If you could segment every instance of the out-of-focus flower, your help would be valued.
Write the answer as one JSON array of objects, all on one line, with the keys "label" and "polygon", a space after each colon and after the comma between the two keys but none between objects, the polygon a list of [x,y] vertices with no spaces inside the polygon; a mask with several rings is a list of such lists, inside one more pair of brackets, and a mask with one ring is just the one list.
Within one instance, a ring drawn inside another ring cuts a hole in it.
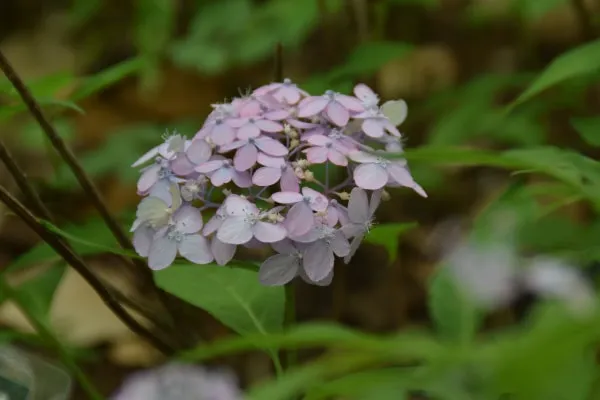
[{"label": "out-of-focus flower", "polygon": [[238,386],[237,377],[227,370],[217,371],[210,371],[200,366],[173,363],[156,368],[135,373],[129,376],[115,394],[111,396],[111,400],[243,400],[243,395]]},{"label": "out-of-focus flower", "polygon": [[[134,246],[138,254],[148,258],[150,268],[158,269],[168,267],[178,255],[195,264],[217,263],[222,266],[231,261],[239,245],[250,248],[271,244],[279,254],[268,259],[261,270],[261,280],[266,284],[282,284],[297,277],[315,285],[328,285],[332,280],[335,257],[349,259],[355,252],[372,223],[382,187],[408,186],[425,197],[425,192],[413,179],[404,160],[386,160],[385,151],[374,149],[385,146],[386,151],[402,152],[397,127],[406,118],[406,104],[399,100],[384,103],[380,108],[378,96],[364,84],[356,85],[354,97],[329,91],[321,96],[311,96],[289,80],[257,88],[249,95],[216,105],[192,141],[177,133],[164,138],[164,142],[141,157],[133,166],[145,166],[138,182],[138,192],[142,197],[132,229]],[[331,182],[334,170],[347,175],[339,182]],[[216,211],[203,227],[199,215]],[[324,165],[324,179],[316,170],[318,164]],[[365,190],[373,191],[370,204]]]}]

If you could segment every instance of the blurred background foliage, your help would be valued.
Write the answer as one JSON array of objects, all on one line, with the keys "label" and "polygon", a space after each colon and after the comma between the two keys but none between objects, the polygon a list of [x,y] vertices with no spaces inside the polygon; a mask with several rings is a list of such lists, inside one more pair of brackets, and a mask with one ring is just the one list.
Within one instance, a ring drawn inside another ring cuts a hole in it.
[{"label": "blurred background foliage", "polygon": [[[151,146],[159,143],[165,130],[177,130],[189,137],[195,134],[212,105],[272,80],[274,72],[273,54],[278,42],[284,46],[284,73],[314,94],[330,89],[348,93],[356,82],[367,82],[385,99],[404,98],[409,104],[409,117],[402,127],[406,149],[482,149],[492,156],[508,150],[520,173],[515,177],[492,162],[469,162],[468,154],[441,152],[410,159],[413,175],[431,196],[426,201],[405,190],[394,190],[377,219],[398,225],[376,231],[348,267],[338,272],[331,288],[314,288],[298,283],[300,319],[333,319],[371,331],[386,331],[400,327],[430,323],[426,304],[427,280],[447,239],[440,226],[457,221],[468,227],[486,227],[484,212],[490,204],[507,206],[519,214],[516,244],[525,254],[556,253],[583,267],[600,256],[598,206],[600,202],[600,167],[592,160],[600,156],[600,48],[583,56],[563,60],[548,83],[511,107],[507,118],[507,108],[553,59],[598,37],[599,0],[28,0],[2,0],[0,7],[0,46],[26,80],[61,134],[76,151],[87,172],[98,182],[112,209],[129,225],[137,200],[134,184],[139,173],[128,166]],[[68,233],[106,247],[115,244],[95,216],[71,174],[55,155],[9,84],[0,78],[0,132]],[[90,328],[70,339],[74,347],[92,347],[113,343],[112,349],[99,351],[106,363],[89,360],[88,370],[113,388],[121,370],[157,360],[145,350],[133,350],[136,346],[121,325],[89,334]],[[19,221],[4,210],[0,219],[0,265],[29,265],[56,260]],[[85,297],[78,283],[62,278],[64,264],[57,265],[61,273],[48,273],[44,285],[65,287],[62,303],[55,298],[51,318],[66,318],[70,330],[89,323],[89,307],[102,307],[82,300],[81,312],[73,311],[70,299]],[[262,378],[267,361],[260,359],[230,360],[249,383]],[[83,244],[77,248],[93,256],[98,269],[118,280],[116,260]],[[204,337],[219,337],[227,331],[207,314],[199,317]],[[515,320],[511,312],[500,312],[486,322],[490,327]],[[8,311],[0,319],[8,331],[23,324]],[[516,178],[521,183],[508,198],[502,195]],[[14,188],[11,178],[1,169],[0,182]],[[523,165],[543,174],[529,175]],[[106,316],[105,326],[118,323]]]}]

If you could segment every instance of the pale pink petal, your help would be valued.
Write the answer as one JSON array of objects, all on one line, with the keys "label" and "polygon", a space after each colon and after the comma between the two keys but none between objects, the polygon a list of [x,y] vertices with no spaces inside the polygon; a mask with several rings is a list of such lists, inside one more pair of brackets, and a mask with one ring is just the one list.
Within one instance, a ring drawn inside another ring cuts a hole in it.
[{"label": "pale pink petal", "polygon": [[348,153],[348,158],[349,158],[354,161],[360,163],[374,163],[378,161],[377,157],[371,154],[361,151],[352,151]]},{"label": "pale pink petal", "polygon": [[158,154],[159,150],[159,146],[157,146],[147,152],[131,165],[132,168],[135,168],[149,161],[154,159]]},{"label": "pale pink petal", "polygon": [[300,266],[298,257],[282,254],[277,254],[264,261],[259,270],[259,280],[263,285],[270,286],[279,286],[284,285],[291,281],[298,273],[299,268]]},{"label": "pale pink petal", "polygon": [[330,148],[328,152],[328,157],[329,161],[336,165],[341,166],[347,166],[348,162],[346,157],[336,149]]},{"label": "pale pink petal", "polygon": [[196,264],[207,264],[213,261],[213,256],[207,239],[198,234],[193,235],[186,235],[179,244],[178,247],[180,255],[186,259]]},{"label": "pale pink petal", "polygon": [[355,86],[353,91],[356,97],[362,100],[366,100],[374,98],[378,97],[377,96],[367,85],[360,83]]},{"label": "pale pink petal", "polygon": [[224,123],[216,124],[213,128],[210,136],[212,140],[216,145],[220,146],[225,145],[232,142],[235,138],[235,131],[231,127]]},{"label": "pale pink petal", "polygon": [[250,174],[250,171],[246,171],[240,172],[241,171],[232,170],[232,177],[234,184],[240,188],[247,188],[252,186],[252,178]]},{"label": "pale pink petal", "polygon": [[172,202],[172,197],[170,189],[171,189],[171,184],[169,180],[165,179],[158,180],[148,193],[148,196],[152,197],[156,197],[164,201],[164,203],[170,206]]},{"label": "pale pink petal", "polygon": [[351,96],[344,95],[340,94],[336,94],[335,101],[341,104],[345,108],[351,111],[356,112],[360,112],[364,111],[364,107],[360,100]]},{"label": "pale pink petal", "polygon": [[346,238],[350,238],[355,237],[360,235],[364,235],[364,225],[351,222],[350,222],[343,224],[341,228],[340,229]]},{"label": "pale pink petal", "polygon": [[214,186],[219,187],[230,182],[232,179],[232,172],[233,172],[231,168],[220,168],[211,174],[210,177],[211,182]]},{"label": "pale pink petal", "polygon": [[236,245],[229,244],[221,242],[215,235],[211,242],[211,251],[217,264],[220,265],[225,265],[231,261],[235,254],[237,247]]},{"label": "pale pink petal", "polygon": [[348,214],[351,221],[357,224],[363,224],[370,219],[369,204],[367,194],[363,189],[356,187],[351,191],[350,195],[350,199],[348,205]]},{"label": "pale pink petal", "polygon": [[324,163],[327,161],[328,149],[324,147],[311,147],[305,151],[307,158],[308,161],[313,164],[319,164]]},{"label": "pale pink petal", "polygon": [[298,178],[292,168],[288,166],[283,171],[281,175],[280,182],[280,186],[282,191],[287,192],[285,191],[292,192],[298,192],[300,189],[299,182]]},{"label": "pale pink petal", "polygon": [[234,150],[238,149],[243,146],[247,144],[249,142],[246,140],[237,140],[227,144],[219,147],[219,152],[224,153]]},{"label": "pale pink petal", "polygon": [[333,236],[330,242],[330,247],[334,254],[340,257],[344,257],[348,255],[350,251],[350,244],[342,232],[336,231]]},{"label": "pale pink petal", "polygon": [[252,182],[254,185],[262,187],[269,186],[276,183],[281,177],[282,173],[281,168],[262,167],[257,169],[252,178]]},{"label": "pale pink petal", "polygon": [[215,215],[210,218],[204,226],[202,231],[203,235],[207,236],[211,234],[217,230],[221,225],[224,219],[223,217],[215,214]]},{"label": "pale pink petal", "polygon": [[288,154],[288,150],[283,144],[276,140],[268,137],[260,137],[254,141],[255,145],[262,151],[267,154],[273,156],[283,156]]},{"label": "pale pink petal", "polygon": [[249,118],[245,117],[241,117],[243,118],[232,118],[228,119],[226,124],[231,127],[234,128],[238,129],[249,123]]},{"label": "pale pink petal", "polygon": [[305,202],[301,201],[292,206],[288,212],[284,223],[290,237],[299,237],[308,233],[314,225],[314,215],[310,207]]},{"label": "pale pink petal", "polygon": [[337,101],[331,101],[327,106],[325,110],[328,118],[336,125],[342,127],[346,126],[349,120],[350,116],[348,110]]},{"label": "pale pink petal", "polygon": [[286,109],[282,109],[280,110],[276,110],[265,112],[262,116],[263,118],[268,119],[274,121],[279,121],[283,120],[287,118],[291,115],[290,111]]},{"label": "pale pink petal", "polygon": [[335,226],[338,223],[339,219],[339,215],[338,210],[334,207],[330,205],[330,206],[327,207],[326,214],[326,224],[331,227]]},{"label": "pale pink petal", "polygon": [[401,164],[395,163],[391,163],[387,165],[387,170],[391,179],[392,179],[397,183],[404,186],[409,187],[413,187],[415,184],[415,182],[407,168]]},{"label": "pale pink petal", "polygon": [[163,236],[154,239],[148,257],[148,266],[154,270],[161,270],[171,265],[175,259],[177,254],[177,245],[175,241],[170,240]]},{"label": "pale pink petal", "polygon": [[334,256],[332,251],[326,243],[322,240],[319,240],[309,245],[303,253],[303,266],[307,276],[312,281],[318,281],[322,280],[331,273],[334,265]]},{"label": "pale pink petal", "polygon": [[393,124],[386,120],[384,120],[383,125],[385,129],[386,130],[390,133],[396,137],[400,137],[401,135],[400,131],[396,128]]},{"label": "pale pink petal", "polygon": [[244,216],[249,213],[254,213],[256,210],[256,206],[246,199],[238,195],[230,195],[225,199],[223,207],[224,214],[230,216]]},{"label": "pale pink petal", "polygon": [[332,142],[333,141],[329,138],[323,135],[319,134],[314,134],[316,135],[311,135],[306,138],[307,142],[315,146],[324,146]]},{"label": "pale pink petal", "polygon": [[277,122],[266,119],[260,119],[255,121],[255,125],[262,131],[265,132],[274,133],[283,131],[284,128],[283,125]]},{"label": "pale pink petal", "polygon": [[238,149],[234,157],[234,166],[236,170],[241,171],[245,171],[249,169],[255,165],[257,158],[258,152],[256,148],[253,144],[249,143],[244,146]]},{"label": "pale pink petal", "polygon": [[190,161],[195,164],[201,164],[208,161],[212,154],[212,148],[205,140],[197,139],[192,141],[190,145],[186,151],[186,154]]},{"label": "pale pink petal", "polygon": [[178,232],[179,231],[182,233],[189,234],[198,232],[202,228],[203,224],[203,220],[200,212],[197,208],[190,205],[184,205],[178,209],[173,218],[175,221]]},{"label": "pale pink petal", "polygon": [[281,254],[293,254],[296,250],[296,249],[293,243],[290,239],[284,239],[282,240],[277,242],[271,243],[271,247],[277,252]]},{"label": "pale pink petal", "polygon": [[299,118],[304,118],[314,116],[322,111],[326,108],[330,101],[328,98],[322,97],[314,97],[312,98],[308,98],[302,101],[299,105],[297,114]]},{"label": "pale pink petal", "polygon": [[302,121],[295,119],[288,119],[287,121],[293,128],[304,130],[314,128],[318,126],[317,124],[309,122]]},{"label": "pale pink petal", "polygon": [[376,211],[380,204],[382,195],[382,190],[377,190],[372,192],[369,207],[369,215],[372,216],[374,215]]},{"label": "pale pink petal", "polygon": [[142,194],[146,192],[158,181],[161,168],[159,165],[153,165],[144,170],[138,181],[137,186],[138,193]]},{"label": "pale pink petal", "polygon": [[277,192],[272,194],[271,198],[276,202],[282,204],[291,204],[295,203],[300,202],[303,200],[303,195],[299,193],[295,192]]},{"label": "pale pink petal", "polygon": [[376,138],[382,137],[384,134],[384,127],[383,122],[378,119],[374,118],[370,118],[363,121],[362,125],[362,129],[365,134],[371,137]]},{"label": "pale pink petal", "polygon": [[133,244],[134,248],[138,255],[143,257],[147,257],[149,253],[155,232],[150,226],[146,225],[142,225],[135,229],[133,237]]},{"label": "pale pink petal", "polygon": [[355,236],[352,241],[350,245],[350,248],[348,253],[344,258],[344,264],[348,264],[360,246],[364,237],[364,231],[360,234]]},{"label": "pale pink petal", "polygon": [[225,160],[211,160],[199,165],[195,168],[196,172],[203,173],[205,174],[208,173],[215,171],[220,168],[225,164]]},{"label": "pale pink petal", "polygon": [[261,104],[257,101],[253,99],[241,107],[239,112],[241,117],[251,117],[259,115],[261,112]]},{"label": "pale pink petal", "polygon": [[188,175],[194,172],[195,164],[191,162],[187,156],[183,153],[179,153],[176,157],[171,164],[171,170],[177,175],[183,176]]},{"label": "pale pink petal", "polygon": [[261,152],[260,151],[257,157],[257,162],[262,165],[266,167],[279,167],[284,166],[286,162],[284,158],[282,157],[273,157]]},{"label": "pale pink petal", "polygon": [[315,190],[308,187],[303,187],[302,192],[303,196],[310,198],[310,204],[313,210],[318,212],[322,212],[326,210],[328,203],[327,197],[320,193]]},{"label": "pale pink petal", "polygon": [[260,136],[261,132],[260,130],[255,124],[251,123],[248,123],[243,126],[237,131],[237,136],[239,139],[246,140],[250,138],[255,138]]},{"label": "pale pink petal", "polygon": [[354,171],[353,176],[356,184],[361,188],[371,190],[375,190],[380,189],[385,186],[388,180],[388,175],[386,169],[376,164],[362,164],[357,167]]},{"label": "pale pink petal", "polygon": [[253,227],[253,231],[255,238],[261,242],[266,243],[272,243],[280,241],[284,239],[287,235],[287,231],[283,224],[277,223],[272,223],[261,221],[257,221]]},{"label": "pale pink petal", "polygon": [[290,234],[288,229],[288,231],[289,237],[298,243],[311,243],[316,241],[320,239],[321,234],[321,230],[317,227],[313,225],[309,230],[308,232],[302,235],[297,236]]},{"label": "pale pink petal", "polygon": [[249,242],[253,236],[252,225],[246,221],[246,216],[233,216],[225,219],[217,231],[217,236],[219,240],[225,243],[237,245],[243,244]]}]

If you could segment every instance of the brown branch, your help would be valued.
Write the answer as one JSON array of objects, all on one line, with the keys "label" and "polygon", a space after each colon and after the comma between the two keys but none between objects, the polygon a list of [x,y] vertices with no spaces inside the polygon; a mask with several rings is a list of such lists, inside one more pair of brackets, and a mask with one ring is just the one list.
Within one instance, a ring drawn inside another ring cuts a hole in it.
[{"label": "brown branch", "polygon": [[163,353],[168,355],[173,353],[174,349],[172,347],[156,336],[134,318],[115,300],[111,294],[86,266],[82,259],[68,246],[59,238],[40,224],[34,215],[28,210],[2,186],[0,186],[0,200],[13,212],[19,217],[51,247],[71,266],[79,273],[94,290],[113,313],[127,326],[135,333],[144,338],[157,349]]},{"label": "brown branch", "polygon": [[[40,126],[52,145],[69,167],[86,194],[90,199],[121,247],[128,250],[133,250],[133,247],[127,235],[109,211],[100,193],[81,165],[79,163],[73,153],[58,134],[56,130],[45,116],[41,108],[24,83],[2,52],[0,50],[0,68],[19,94],[31,114]],[[142,263],[133,261],[140,273],[149,282],[153,282],[152,274],[148,268]]]}]

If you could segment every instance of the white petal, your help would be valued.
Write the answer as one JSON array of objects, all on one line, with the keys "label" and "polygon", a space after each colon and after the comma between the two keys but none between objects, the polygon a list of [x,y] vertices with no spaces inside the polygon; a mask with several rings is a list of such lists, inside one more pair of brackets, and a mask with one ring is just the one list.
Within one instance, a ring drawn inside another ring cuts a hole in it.
[{"label": "white petal", "polygon": [[217,236],[221,241],[225,243],[239,245],[249,242],[253,238],[252,225],[246,222],[246,216],[233,216],[225,219],[217,231]]},{"label": "white petal", "polygon": [[178,248],[181,256],[194,263],[199,264],[207,264],[213,261],[213,256],[206,238],[198,234],[186,235],[179,244]]},{"label": "white petal", "polygon": [[164,269],[172,264],[176,257],[177,253],[177,243],[162,236],[154,239],[148,257],[148,264],[151,269],[156,270]]}]

